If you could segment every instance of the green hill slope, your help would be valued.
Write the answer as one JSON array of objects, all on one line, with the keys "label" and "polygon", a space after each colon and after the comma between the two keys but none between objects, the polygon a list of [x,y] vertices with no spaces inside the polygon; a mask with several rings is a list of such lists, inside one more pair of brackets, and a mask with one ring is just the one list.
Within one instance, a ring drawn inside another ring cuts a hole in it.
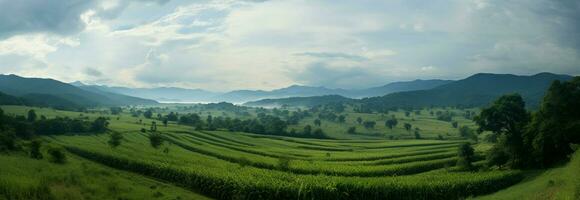
[{"label": "green hill slope", "polygon": [[50,79],[32,78],[26,78],[13,75],[0,75],[0,91],[9,95],[19,97],[23,99],[28,103],[32,105],[45,106],[54,106],[60,108],[75,109],[80,107],[95,106],[111,106],[137,104],[152,104],[156,103],[155,101],[106,92],[85,90],[62,82]]},{"label": "green hill slope", "polygon": [[521,94],[529,107],[536,107],[550,84],[555,80],[571,80],[571,76],[546,73],[542,73],[531,76],[520,76],[508,74],[476,74],[465,79],[457,81],[428,90],[424,90],[394,93],[380,97],[366,98],[360,101],[362,106],[373,110],[377,110],[398,107],[414,107],[437,106],[455,106],[459,105],[466,106],[483,106],[487,104],[492,100],[504,94],[511,93],[517,93]]}]

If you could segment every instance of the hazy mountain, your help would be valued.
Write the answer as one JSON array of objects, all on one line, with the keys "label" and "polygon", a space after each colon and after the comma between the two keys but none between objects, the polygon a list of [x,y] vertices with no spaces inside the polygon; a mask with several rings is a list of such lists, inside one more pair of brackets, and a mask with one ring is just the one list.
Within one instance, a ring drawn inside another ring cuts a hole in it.
[{"label": "hazy mountain", "polygon": [[533,107],[537,106],[541,98],[551,83],[555,80],[569,81],[573,76],[542,73],[530,76],[522,76],[507,74],[497,74],[479,73],[464,79],[453,82],[428,90],[424,90],[401,92],[394,93],[379,97],[374,97],[362,99],[360,103],[366,108],[377,110],[390,107],[403,107],[442,106],[453,106],[457,105],[470,106],[484,106],[501,95],[509,93],[518,93],[522,95],[528,106]]},{"label": "hazy mountain", "polygon": [[348,91],[343,89],[331,89],[323,87],[316,87],[306,86],[292,85],[292,86],[284,88],[269,91],[259,90],[238,90],[226,93],[215,97],[216,100],[221,101],[225,101],[239,103],[258,100],[263,99],[272,99],[292,97],[306,97],[311,96],[334,95],[344,95],[348,93]]},{"label": "hazy mountain", "polygon": [[385,86],[376,87],[355,91],[350,95],[345,95],[354,98],[361,98],[368,97],[381,96],[392,93],[405,91],[424,90],[431,89],[443,85],[453,82],[452,80],[441,80],[439,79],[425,80],[417,79],[419,80],[409,81],[395,82],[384,85]]},{"label": "hazy mountain", "polygon": [[86,90],[72,85],[51,79],[31,78],[26,78],[14,75],[0,75],[0,92],[25,99],[26,101],[35,105],[50,106],[62,108],[76,108],[88,106],[104,106],[157,103],[154,101],[116,94]]},{"label": "hazy mountain", "polygon": [[296,107],[300,106],[301,107],[308,107],[326,104],[335,103],[342,103],[354,101],[354,99],[347,98],[339,95],[326,95],[322,96],[302,97],[293,97],[277,99],[265,99],[244,103],[245,106],[268,107],[279,107],[283,105],[291,106]]},{"label": "hazy mountain", "polygon": [[210,92],[205,90],[197,89],[188,89],[173,87],[146,88],[138,88],[118,87],[98,86],[92,85],[90,86],[100,90],[115,93],[138,97],[149,99],[153,99],[162,102],[212,102],[214,96],[219,93]]},{"label": "hazy mountain", "polygon": [[380,96],[394,92],[427,89],[451,82],[447,80],[414,80],[416,81],[396,82],[382,86],[362,89],[334,89],[323,87],[319,87],[295,85],[283,88],[268,91],[264,90],[236,90],[224,93],[215,92],[199,89],[189,89],[173,87],[145,88],[112,87],[106,86],[88,85],[78,82],[74,82],[70,84],[83,88],[91,87],[103,91],[156,100],[162,102],[224,102],[241,103],[266,99],[273,99],[293,97],[302,97],[332,95],[338,95],[350,98],[359,98],[376,96]]},{"label": "hazy mountain", "polygon": [[313,96],[336,95],[351,98],[359,98],[379,96],[395,92],[429,89],[452,82],[449,80],[413,80],[415,81],[396,82],[390,83],[383,86],[361,89],[332,89],[324,87],[317,87],[293,85],[289,87],[269,91],[257,90],[239,90],[226,93],[215,98],[221,101],[240,102],[256,101],[262,99],[275,99],[293,97],[308,97]]}]

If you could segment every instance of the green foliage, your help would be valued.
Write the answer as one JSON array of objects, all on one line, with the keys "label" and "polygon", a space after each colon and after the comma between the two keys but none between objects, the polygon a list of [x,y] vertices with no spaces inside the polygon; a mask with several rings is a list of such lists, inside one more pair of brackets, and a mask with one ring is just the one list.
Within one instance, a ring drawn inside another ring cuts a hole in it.
[{"label": "green foliage", "polygon": [[112,115],[118,115],[124,110],[120,107],[110,107],[110,111]]},{"label": "green foliage", "polygon": [[11,151],[16,149],[16,136],[13,130],[11,129],[7,129],[9,130],[3,130],[5,131],[0,130],[0,152],[3,151]]},{"label": "green foliage", "polygon": [[148,135],[149,140],[150,144],[152,147],[157,149],[158,148],[163,144],[163,135],[162,137],[161,133],[155,132],[153,132]]},{"label": "green foliage", "polygon": [[43,156],[40,150],[42,143],[40,140],[36,139],[34,140],[32,140],[30,144],[30,152],[29,154],[31,158],[36,159],[42,159],[43,157]]},{"label": "green foliage", "polygon": [[472,161],[473,162],[475,161],[475,157],[474,150],[469,143],[465,143],[461,145],[460,145],[458,149],[458,158],[456,166],[463,170],[471,170],[473,167]]},{"label": "green foliage", "polygon": [[[475,117],[475,121],[479,126],[479,131],[491,131],[493,134],[498,135],[502,138],[495,146],[502,146],[503,151],[491,151],[494,152],[505,152],[509,157],[509,166],[518,168],[523,166],[528,156],[524,149],[522,134],[524,128],[529,120],[529,114],[525,108],[525,104],[521,96],[517,94],[512,94],[508,95],[505,95],[499,98],[489,107],[482,109],[480,115]],[[503,158],[503,155],[498,155],[498,157]]]},{"label": "green foliage", "polygon": [[144,117],[148,119],[151,119],[153,115],[153,113],[151,109],[147,109],[149,110],[146,110],[143,114]]},{"label": "green foliage", "polygon": [[376,123],[375,121],[365,121],[363,124],[364,127],[368,129],[373,129],[375,127]]},{"label": "green foliage", "polygon": [[580,144],[580,77],[577,77],[568,82],[563,82],[555,81],[551,86],[545,96],[538,111],[534,114],[525,134],[525,143],[533,152],[532,160],[536,165],[545,166],[549,166],[564,160],[567,160],[567,156],[574,152],[569,144]]},{"label": "green foliage", "polygon": [[390,129],[392,129],[397,126],[398,122],[397,119],[393,118],[391,119],[389,119],[385,121],[385,126],[389,128]]},{"label": "green foliage", "polygon": [[106,118],[102,117],[99,117],[93,121],[91,125],[91,131],[99,133],[104,132],[106,131],[109,124],[108,120]]},{"label": "green foliage", "polygon": [[59,164],[64,164],[66,161],[66,155],[64,149],[60,147],[49,147],[47,150],[47,152],[50,157],[49,156],[49,161]]},{"label": "green foliage", "polygon": [[319,119],[315,119],[314,121],[314,125],[317,126],[321,126],[321,120]]},{"label": "green foliage", "polygon": [[405,130],[410,131],[412,127],[413,126],[409,123],[404,123],[404,126]]},{"label": "green foliage", "polygon": [[356,127],[349,127],[347,131],[348,134],[356,134]]},{"label": "green foliage", "polygon": [[114,148],[120,145],[123,139],[123,135],[120,132],[114,131],[109,134],[110,135],[110,139],[108,140],[108,144],[113,148]]},{"label": "green foliage", "polygon": [[31,109],[32,110],[29,110],[27,115],[27,119],[29,122],[33,122],[36,121],[37,116],[35,110]]}]

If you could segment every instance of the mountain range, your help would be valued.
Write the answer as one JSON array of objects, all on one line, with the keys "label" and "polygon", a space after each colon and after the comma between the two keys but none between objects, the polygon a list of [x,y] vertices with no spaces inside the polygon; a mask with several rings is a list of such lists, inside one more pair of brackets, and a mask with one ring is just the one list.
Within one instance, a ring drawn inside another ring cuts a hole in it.
[{"label": "mountain range", "polygon": [[212,92],[200,89],[188,89],[171,87],[145,88],[110,87],[106,86],[86,85],[79,82],[70,83],[81,88],[91,88],[109,92],[150,99],[153,99],[160,102],[224,102],[241,103],[265,99],[274,99],[292,97],[303,97],[333,95],[339,95],[350,98],[359,98],[379,96],[395,92],[425,89],[429,89],[452,82],[449,80],[413,80],[415,81],[395,82],[378,87],[374,87],[362,89],[334,89],[323,87],[319,87],[294,85],[284,88],[267,91],[265,90],[236,90],[224,93]]},{"label": "mountain range", "polygon": [[[574,77],[567,75],[561,75],[549,73],[541,73],[529,76],[523,76],[508,74],[499,74],[479,73],[463,79],[447,83],[430,89],[403,91],[391,93],[381,96],[364,98],[359,100],[355,100],[349,101],[359,105],[363,110],[370,111],[378,111],[400,107],[454,106],[465,106],[469,107],[480,106],[485,106],[498,97],[505,94],[514,93],[518,93],[522,96],[528,107],[532,108],[537,107],[541,99],[552,82],[556,80],[565,81],[572,79]],[[244,105],[255,106],[262,106],[266,107],[283,105],[298,106],[307,106],[311,104],[321,97],[308,97],[304,98],[266,99],[247,103]],[[327,102],[345,102],[345,97],[339,96],[329,97],[327,96],[323,99]]]},{"label": "mountain range", "polygon": [[479,73],[458,81],[442,80],[419,80],[389,83],[383,86],[363,89],[334,89],[323,87],[318,87],[294,85],[284,88],[267,91],[263,90],[239,90],[223,93],[214,92],[198,89],[188,89],[171,87],[149,88],[136,88],[87,85],[80,82],[75,82],[68,84],[53,79],[27,78],[14,75],[0,75],[0,104],[13,104],[43,106],[70,109],[94,106],[113,106],[155,104],[159,102],[221,102],[244,103],[249,106],[278,106],[282,105],[301,106],[310,106],[340,102],[353,102],[368,110],[382,110],[397,107],[454,106],[460,105],[467,106],[481,106],[486,105],[494,99],[504,94],[511,93],[520,93],[530,108],[537,106],[541,98],[553,80],[569,81],[573,76],[548,73],[541,73],[529,76],[506,74],[499,74]]},{"label": "mountain range", "polygon": [[27,78],[14,75],[0,75],[0,91],[4,100],[9,101],[13,104],[25,104],[29,105],[53,107],[65,109],[76,109],[84,107],[97,106],[114,106],[144,104],[156,104],[156,101],[120,94],[86,88],[81,88],[52,79],[32,78]]}]

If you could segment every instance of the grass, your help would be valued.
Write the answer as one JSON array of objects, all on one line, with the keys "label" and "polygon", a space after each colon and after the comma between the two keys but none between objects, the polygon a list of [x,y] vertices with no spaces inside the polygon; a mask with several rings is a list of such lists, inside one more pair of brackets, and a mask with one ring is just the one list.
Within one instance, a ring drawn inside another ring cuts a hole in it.
[{"label": "grass", "polygon": [[[436,120],[425,111],[420,115],[411,114],[407,119],[402,112],[391,112],[400,119],[399,124],[408,121],[421,128],[426,137],[420,140],[406,138],[402,125],[392,130],[388,129],[378,122],[374,131],[383,131],[383,135],[375,136],[366,133],[350,135],[337,130],[350,126],[359,115],[367,119],[382,120],[380,114],[349,113],[345,124],[323,121],[323,126],[335,139],[319,139],[297,138],[224,131],[195,131],[193,127],[171,123],[166,127],[156,120],[133,117],[126,113],[117,116],[104,113],[83,113],[34,108],[38,114],[49,117],[62,116],[95,118],[99,116],[110,117],[110,130],[123,134],[123,140],[117,148],[111,148],[108,144],[109,134],[73,135],[59,135],[42,137],[48,142],[66,147],[69,152],[69,163],[62,165],[29,159],[21,155],[3,155],[3,163],[18,163],[21,159],[31,166],[48,166],[47,170],[56,172],[38,180],[33,177],[18,179],[22,174],[32,174],[36,168],[1,166],[3,180],[7,180],[0,194],[27,194],[30,199],[41,199],[34,196],[53,196],[58,199],[67,199],[62,195],[74,195],[70,199],[81,198],[87,199],[91,191],[100,193],[96,197],[104,199],[136,197],[140,199],[164,198],[201,199],[198,193],[217,199],[381,199],[387,198],[408,199],[454,199],[491,193],[517,183],[523,178],[521,171],[460,172],[455,169],[457,145],[467,141],[457,138],[450,140],[433,140],[438,132],[456,131],[449,123]],[[152,121],[157,121],[158,131],[166,140],[159,150],[149,146],[148,133],[141,133],[140,128],[148,129]],[[15,106],[2,106],[6,113],[22,115],[32,108]],[[198,112],[178,107],[162,111]],[[112,173],[116,176],[91,176],[104,171]],[[221,111],[208,111],[213,115],[235,115]],[[70,172],[79,182],[67,183]],[[476,145],[480,153],[489,147]],[[151,188],[152,183],[166,186]],[[402,136],[395,139],[388,139],[390,135]],[[300,126],[311,122],[306,118]],[[465,119],[461,124],[470,125]],[[109,189],[111,182],[115,187]]]},{"label": "grass", "polygon": [[24,155],[20,154],[0,154],[0,162],[2,165],[0,168],[0,199],[4,198],[9,199],[78,199],[209,199],[209,198],[175,186],[132,173],[113,169],[78,157],[71,154],[68,155],[67,163],[62,165],[50,163],[46,159],[42,160],[31,159]]},{"label": "grass", "polygon": [[485,200],[490,199],[519,199],[542,200],[569,200],[580,199],[580,151],[574,154],[570,162],[563,166],[543,171],[535,171],[527,172],[528,178],[521,183],[498,192],[491,195],[483,196],[477,199]]}]

